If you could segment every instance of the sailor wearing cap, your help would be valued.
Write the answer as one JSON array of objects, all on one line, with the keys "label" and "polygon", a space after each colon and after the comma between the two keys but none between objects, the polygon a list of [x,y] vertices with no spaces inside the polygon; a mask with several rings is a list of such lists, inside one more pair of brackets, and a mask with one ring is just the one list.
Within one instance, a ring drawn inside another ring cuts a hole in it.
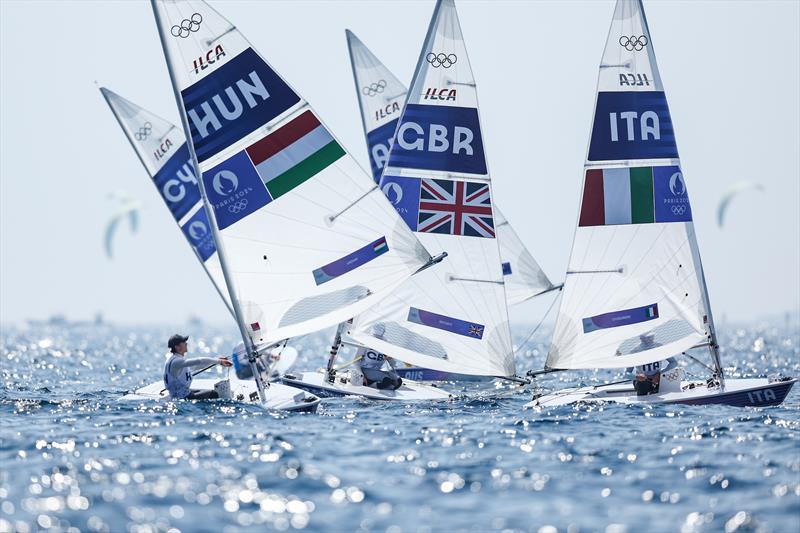
[{"label": "sailor wearing cap", "polygon": [[191,389],[192,377],[191,368],[220,364],[225,367],[229,367],[233,364],[224,357],[215,358],[203,357],[188,359],[184,356],[188,352],[187,342],[189,337],[176,334],[170,337],[168,344],[171,354],[165,365],[164,376],[165,387],[173,399],[212,399],[220,397],[215,390],[199,391]]}]

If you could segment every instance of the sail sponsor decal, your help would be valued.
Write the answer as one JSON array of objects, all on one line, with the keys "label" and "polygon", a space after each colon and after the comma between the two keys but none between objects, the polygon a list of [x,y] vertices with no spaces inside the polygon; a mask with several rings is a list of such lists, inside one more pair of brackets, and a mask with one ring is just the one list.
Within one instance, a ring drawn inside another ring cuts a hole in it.
[{"label": "sail sponsor decal", "polygon": [[654,192],[655,200],[655,217],[657,222],[687,222],[692,220],[692,212],[686,187],[681,170],[678,166],[664,166],[660,167],[653,167]]},{"label": "sail sponsor decal", "polygon": [[400,111],[401,109],[400,103],[396,101],[393,102],[389,103],[382,107],[380,107],[375,111],[374,118],[377,123]]},{"label": "sail sponsor decal", "polygon": [[651,81],[646,73],[619,73],[619,85],[622,86],[637,86],[635,87],[650,86],[651,85]]},{"label": "sail sponsor decal", "polygon": [[285,125],[250,146],[246,150],[273,199],[277,199],[314,176],[345,155],[345,152],[311,111],[305,111]]},{"label": "sail sponsor decal", "polygon": [[420,104],[407,104],[401,123],[398,128],[394,147],[390,155],[389,166],[396,167],[471,173],[483,175],[487,173],[477,109],[453,106]]},{"label": "sail sponsor decal", "polygon": [[184,106],[187,113],[191,135],[198,161],[203,161],[251,133],[297,103],[300,99],[277,74],[263,61],[253,49],[248,48],[212,73],[181,92]]},{"label": "sail sponsor decal", "polygon": [[658,306],[656,303],[650,305],[629,309],[610,312],[582,319],[583,329],[584,334],[599,330],[640,323],[656,319],[659,317]]},{"label": "sail sponsor decal", "polygon": [[384,236],[374,241],[351,253],[324,266],[314,270],[313,274],[316,285],[321,285],[368,263],[374,259],[385,253],[389,250],[388,244]]},{"label": "sail sponsor decal", "polygon": [[488,238],[495,238],[495,231],[490,186],[485,182],[458,181],[442,179],[384,176],[381,187],[384,193],[409,227],[417,232]]},{"label": "sail sponsor decal", "polygon": [[156,173],[153,177],[153,181],[176,221],[180,221],[201,198],[188,147],[184,142]]},{"label": "sail sponsor decal", "polygon": [[367,133],[367,140],[370,159],[370,163],[373,176],[376,183],[380,182],[382,171],[388,159],[397,125],[399,119],[397,118]]},{"label": "sail sponsor decal", "polygon": [[418,221],[420,193],[421,182],[420,178],[393,176],[384,176],[381,182],[381,190],[411,230],[416,231]]},{"label": "sail sponsor decal", "polygon": [[457,99],[457,90],[450,88],[442,88],[430,87],[425,89],[425,92],[422,94],[423,100],[456,101]]},{"label": "sail sponsor decal", "polygon": [[426,61],[434,68],[449,68],[456,64],[458,59],[456,54],[452,53],[436,52],[431,52],[426,55]]},{"label": "sail sponsor decal", "polygon": [[411,307],[409,311],[407,320],[410,322],[442,330],[471,338],[482,339],[485,327],[477,323],[462,320]]},{"label": "sail sponsor decal", "polygon": [[677,158],[678,154],[668,106],[664,92],[622,91],[624,92],[599,92],[597,96],[597,104],[588,158],[591,161],[672,158]]},{"label": "sail sponsor decal", "polygon": [[218,61],[220,61],[227,55],[221,43],[209,49],[202,55],[193,60],[193,73],[198,74]]},{"label": "sail sponsor decal", "polygon": [[362,94],[369,97],[374,97],[384,92],[387,86],[387,80],[381,79],[376,82],[368,84],[362,87]]},{"label": "sail sponsor decal", "polygon": [[201,207],[182,227],[183,232],[191,245],[197,252],[203,262],[207,261],[216,251],[216,248],[208,218],[205,209]]},{"label": "sail sponsor decal", "polygon": [[145,121],[134,133],[134,137],[137,141],[142,142],[146,141],[152,133],[152,125],[149,121]]},{"label": "sail sponsor decal", "polygon": [[622,35],[618,41],[621,47],[622,47],[628,51],[641,51],[645,49],[649,43],[647,36],[643,35]]},{"label": "sail sponsor decal", "polygon": [[583,227],[593,226],[676,222],[692,221],[691,211],[685,185],[679,167],[675,166],[662,166],[658,167],[620,167],[601,169],[590,169],[586,171],[579,223]]},{"label": "sail sponsor decal", "polygon": [[512,266],[510,262],[503,262],[501,266],[502,266],[502,274],[505,276],[513,274],[512,270]]},{"label": "sail sponsor decal", "polygon": [[153,152],[153,157],[156,162],[160,161],[165,155],[169,152],[173,145],[173,141],[168,137],[159,144]]},{"label": "sail sponsor decal", "polygon": [[220,230],[227,228],[272,201],[270,196],[253,164],[245,151],[240,151],[227,160],[203,173],[204,186],[211,204],[214,209],[215,217]]}]

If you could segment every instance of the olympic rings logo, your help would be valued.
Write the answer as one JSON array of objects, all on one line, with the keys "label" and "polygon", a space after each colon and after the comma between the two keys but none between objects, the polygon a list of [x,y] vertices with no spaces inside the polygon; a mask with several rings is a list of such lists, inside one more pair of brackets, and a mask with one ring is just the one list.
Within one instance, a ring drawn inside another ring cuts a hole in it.
[{"label": "olympic rings logo", "polygon": [[377,83],[373,83],[368,86],[364,86],[362,89],[362,93],[367,96],[372,97],[378,94],[383,92],[387,85],[387,82],[381,78]]},{"label": "olympic rings logo", "polygon": [[146,140],[150,135],[152,131],[152,126],[150,122],[145,122],[143,126],[136,132],[134,134],[135,139],[140,142]]},{"label": "olympic rings logo", "polygon": [[677,204],[679,205],[675,205],[671,206],[671,210],[674,216],[675,215],[682,215],[686,213],[687,206],[683,204]]},{"label": "olympic rings logo", "polygon": [[182,38],[186,38],[193,32],[197,32],[203,19],[202,15],[199,13],[195,13],[188,19],[183,19],[179,25],[173,25],[171,28],[171,34],[175,37]]},{"label": "olympic rings logo", "polygon": [[434,67],[432,68],[438,68],[440,67],[449,68],[457,62],[457,56],[454,54],[447,54],[441,53],[435,54],[431,52],[427,54],[426,61]]},{"label": "olympic rings logo", "polygon": [[646,36],[642,35],[638,36],[633,35],[631,36],[622,36],[619,40],[619,44],[627,50],[630,51],[640,51],[648,45],[648,40]]},{"label": "olympic rings logo", "polygon": [[233,214],[241,213],[246,208],[248,203],[247,199],[241,199],[228,207],[228,211]]}]

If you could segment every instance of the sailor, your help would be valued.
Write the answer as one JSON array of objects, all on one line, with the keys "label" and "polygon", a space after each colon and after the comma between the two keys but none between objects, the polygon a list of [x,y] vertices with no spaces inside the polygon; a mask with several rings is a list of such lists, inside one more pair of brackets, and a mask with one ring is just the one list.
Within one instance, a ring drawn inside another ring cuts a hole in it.
[{"label": "sailor", "polygon": [[[677,360],[673,357],[666,359],[667,365],[662,370],[662,365],[663,361],[658,361],[637,366],[629,370],[633,370],[635,373],[633,384],[638,396],[658,393],[661,373],[673,369],[678,365]],[[648,332],[640,335],[640,344],[630,352],[637,353],[653,349],[662,345],[654,341],[654,333]]]},{"label": "sailor", "polygon": [[172,399],[214,399],[220,397],[215,390],[200,391],[191,389],[192,377],[191,369],[197,367],[211,366],[217,364],[227,367],[233,366],[227,358],[222,357],[216,358],[203,357],[188,359],[184,356],[188,350],[187,342],[189,337],[176,334],[169,338],[168,344],[171,354],[165,365],[164,376],[164,384]]},{"label": "sailor", "polygon": [[[402,380],[398,374],[394,371],[394,361],[389,357],[384,354],[365,347],[360,347],[357,353],[357,360],[351,380],[352,384],[359,384],[359,374],[361,377],[360,381],[363,385],[380,389],[386,389],[397,390],[402,384]],[[385,363],[389,366],[388,370],[383,370]]]}]

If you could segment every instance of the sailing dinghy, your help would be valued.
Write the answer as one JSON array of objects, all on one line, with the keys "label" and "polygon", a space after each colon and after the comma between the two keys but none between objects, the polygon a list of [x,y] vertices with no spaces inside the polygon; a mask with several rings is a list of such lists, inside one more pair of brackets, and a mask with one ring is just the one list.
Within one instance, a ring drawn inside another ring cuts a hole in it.
[{"label": "sailing dinghy", "polygon": [[[248,359],[263,399],[266,387],[257,370],[256,359],[268,349],[289,339],[340,324],[387,297],[410,276],[436,262],[385,199],[379,189],[327,129],[307,102],[261,57],[237,29],[204,1],[151,1],[193,163],[200,176],[200,193],[206,206],[220,264]],[[442,398],[440,390],[407,383],[396,396]]]},{"label": "sailing dinghy", "polygon": [[[491,184],[484,154],[475,85],[453,0],[437,2],[411,85],[411,90],[397,122],[397,141],[391,145],[380,184],[400,216],[427,249],[448,251],[446,260],[409,278],[379,303],[354,316],[352,324],[342,324],[332,347],[328,369],[332,369],[338,347],[345,342],[386,354],[403,362],[445,372],[516,379],[513,355],[495,225]],[[444,87],[454,83],[459,88],[457,97],[449,101],[425,100],[426,88]],[[307,387],[317,384],[304,374],[302,381]]]},{"label": "sailing dinghy", "polygon": [[[370,164],[374,179],[379,183],[386,163],[402,109],[406,102],[407,89],[398,79],[352,31],[346,30],[347,43]],[[495,204],[494,209],[495,230],[500,249],[500,257],[507,305],[510,307],[561,288],[560,284],[554,285],[525,246],[511,225]],[[471,381],[488,379],[485,377],[447,372],[408,365],[396,369],[398,374],[405,378],[423,381]],[[434,102],[455,102],[461,89],[455,79],[446,76],[442,87],[427,87],[422,99]],[[387,184],[383,190],[393,203],[401,201],[393,184]]]},{"label": "sailing dinghy", "polygon": [[[206,211],[202,202],[188,147],[180,130],[172,124],[106,88],[100,88],[101,92],[126,136],[197,258],[223,301],[233,314]],[[266,389],[264,407],[271,410],[292,411],[315,411],[320,402],[318,397],[282,384],[272,384]],[[260,400],[255,379],[240,379],[234,377],[229,379],[205,378],[192,380],[192,388],[196,390],[217,390],[222,398],[248,402]],[[161,379],[122,397],[125,401],[156,400],[166,400],[170,399]],[[290,352],[287,362],[295,360]]]},{"label": "sailing dinghy", "polygon": [[593,127],[585,166],[581,206],[559,312],[544,371],[633,367],[639,365],[660,365],[663,360],[681,353],[698,362],[689,350],[706,350],[711,360],[709,380],[687,381],[683,367],[661,372],[657,392],[637,396],[632,380],[590,387],[571,388],[540,396],[525,406],[543,408],[579,402],[722,404],[734,406],[767,406],[781,403],[797,380],[789,378],[725,379],[686,186],[678,156],[674,131],[641,0],[618,0],[600,67]]}]

